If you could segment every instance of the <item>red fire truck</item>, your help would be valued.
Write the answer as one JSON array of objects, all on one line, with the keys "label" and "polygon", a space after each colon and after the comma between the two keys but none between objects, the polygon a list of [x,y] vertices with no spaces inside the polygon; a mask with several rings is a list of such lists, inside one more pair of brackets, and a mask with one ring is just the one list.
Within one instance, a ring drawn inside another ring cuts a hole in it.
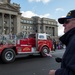
[{"label": "red fire truck", "polygon": [[52,40],[50,39],[50,35],[49,35],[45,33],[38,33],[34,34],[30,34],[27,38],[21,39],[17,39],[15,44],[4,43],[6,44],[2,43],[0,45],[0,56],[2,61],[6,63],[9,63],[14,61],[16,57],[16,56],[20,54],[21,55],[26,54],[31,55],[35,54],[39,54],[44,57],[46,56],[46,52],[48,55],[52,49],[53,45],[52,47]]}]

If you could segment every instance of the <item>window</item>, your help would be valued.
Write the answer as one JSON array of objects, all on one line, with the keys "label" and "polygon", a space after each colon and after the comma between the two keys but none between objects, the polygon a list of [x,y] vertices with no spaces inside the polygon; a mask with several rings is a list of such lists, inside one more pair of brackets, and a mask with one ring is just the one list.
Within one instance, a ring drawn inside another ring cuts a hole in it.
[{"label": "window", "polygon": [[21,20],[22,23],[24,20]]},{"label": "window", "polygon": [[24,26],[24,30],[25,29],[28,27]]},{"label": "window", "polygon": [[49,22],[45,21],[43,23],[47,24]]},{"label": "window", "polygon": [[31,24],[34,22],[30,21],[30,25]]},{"label": "window", "polygon": [[14,22],[11,22],[11,24],[14,24]]},{"label": "window", "polygon": [[32,27],[29,28],[32,30]]},{"label": "window", "polygon": [[29,26],[27,26],[27,29],[29,29]]},{"label": "window", "polygon": [[5,26],[7,23],[7,21],[4,21]]},{"label": "window", "polygon": [[24,27],[25,26],[21,26],[23,30]]},{"label": "window", "polygon": [[51,30],[51,27],[49,27],[49,30]]},{"label": "window", "polygon": [[54,25],[58,24],[54,22]]},{"label": "window", "polygon": [[41,39],[44,39],[44,36],[43,35],[39,35],[40,40]]},{"label": "window", "polygon": [[53,22],[50,23],[53,24]]},{"label": "window", "polygon": [[40,26],[40,29],[42,29],[42,26]]},{"label": "window", "polygon": [[46,30],[48,30],[48,26],[46,26]]},{"label": "window", "polygon": [[48,22],[48,24],[51,24],[51,22]]},{"label": "window", "polygon": [[24,20],[24,24],[25,23],[28,21]]},{"label": "window", "polygon": [[27,21],[27,23],[30,23],[30,21]]}]

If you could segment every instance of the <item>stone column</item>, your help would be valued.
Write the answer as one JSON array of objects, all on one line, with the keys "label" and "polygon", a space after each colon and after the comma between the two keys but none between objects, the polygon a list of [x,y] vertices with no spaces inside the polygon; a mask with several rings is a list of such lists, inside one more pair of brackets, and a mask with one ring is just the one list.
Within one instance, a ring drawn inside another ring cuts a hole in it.
[{"label": "stone column", "polygon": [[53,36],[55,36],[55,27],[53,27]]},{"label": "stone column", "polygon": [[58,36],[58,26],[56,26],[55,29],[55,36]]},{"label": "stone column", "polygon": [[9,33],[11,33],[11,14],[9,14]]},{"label": "stone column", "polygon": [[17,15],[15,15],[14,19],[13,23],[14,21],[14,32],[16,35],[17,31]]},{"label": "stone column", "polygon": [[44,27],[46,27],[43,23],[43,32],[45,33],[46,28]]},{"label": "stone column", "polygon": [[2,34],[4,34],[4,13],[2,13]]},{"label": "stone column", "polygon": [[14,33],[18,34],[18,33],[22,32],[21,31],[20,27],[21,15],[20,14],[16,15],[16,17],[14,19],[14,25],[15,23],[14,27],[15,25],[14,29]]},{"label": "stone column", "polygon": [[52,27],[53,35],[54,37],[55,35],[55,27]]},{"label": "stone column", "polygon": [[53,36],[52,30],[52,26],[50,30],[51,36]]}]

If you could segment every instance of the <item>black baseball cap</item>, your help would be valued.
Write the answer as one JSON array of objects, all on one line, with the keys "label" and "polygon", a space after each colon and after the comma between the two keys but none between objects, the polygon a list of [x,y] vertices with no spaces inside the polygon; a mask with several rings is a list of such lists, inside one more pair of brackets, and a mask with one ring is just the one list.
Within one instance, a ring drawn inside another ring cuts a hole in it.
[{"label": "black baseball cap", "polygon": [[60,24],[64,24],[65,20],[68,19],[75,18],[75,10],[71,10],[70,13],[69,11],[66,17],[59,18],[58,21]]}]

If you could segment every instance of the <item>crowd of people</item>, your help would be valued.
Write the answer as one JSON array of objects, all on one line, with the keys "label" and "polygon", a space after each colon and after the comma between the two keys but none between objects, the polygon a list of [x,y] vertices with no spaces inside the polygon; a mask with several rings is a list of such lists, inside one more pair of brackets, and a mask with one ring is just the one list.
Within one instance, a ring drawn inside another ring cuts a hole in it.
[{"label": "crowd of people", "polygon": [[63,49],[65,45],[60,41],[56,41],[54,38],[53,41],[54,50],[59,49],[57,50],[62,49]]}]

